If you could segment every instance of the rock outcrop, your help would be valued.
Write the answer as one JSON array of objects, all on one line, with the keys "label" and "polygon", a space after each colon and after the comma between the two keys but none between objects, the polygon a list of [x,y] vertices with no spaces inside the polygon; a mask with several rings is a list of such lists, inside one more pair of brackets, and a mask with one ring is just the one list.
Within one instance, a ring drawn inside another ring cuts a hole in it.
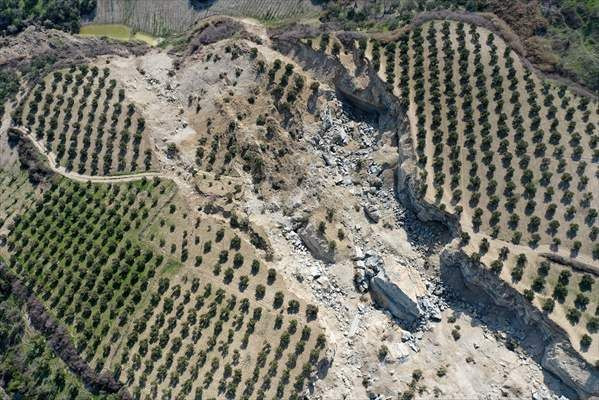
[{"label": "rock outcrop", "polygon": [[582,399],[599,398],[599,371],[583,359],[573,348],[565,332],[556,324],[530,303],[517,291],[481,265],[473,261],[462,251],[454,248],[446,247],[441,254],[441,263],[443,268],[449,268],[459,272],[464,283],[468,288],[484,297],[486,301],[501,309],[508,310],[510,314],[522,322],[530,331],[534,331],[541,340],[536,343],[541,346],[536,356],[544,369],[558,377],[563,383],[574,391]]},{"label": "rock outcrop", "polygon": [[413,322],[423,315],[418,305],[417,299],[412,298],[396,283],[390,280],[385,272],[382,270],[370,280],[370,292],[373,299],[379,306],[389,311],[395,317],[401,320],[409,323]]},{"label": "rock outcrop", "polygon": [[297,231],[299,236],[306,247],[315,258],[330,263],[335,263],[335,254],[334,249],[330,248],[329,243],[323,235],[320,235],[312,225],[309,224]]}]

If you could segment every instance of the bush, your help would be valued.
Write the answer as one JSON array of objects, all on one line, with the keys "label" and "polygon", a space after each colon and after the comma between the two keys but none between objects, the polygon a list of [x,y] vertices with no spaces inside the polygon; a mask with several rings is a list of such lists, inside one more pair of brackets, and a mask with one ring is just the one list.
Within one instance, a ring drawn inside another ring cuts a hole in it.
[{"label": "bush", "polygon": [[436,374],[438,377],[442,377],[446,375],[447,373],[447,368],[444,366],[442,366],[437,369]]},{"label": "bush", "polygon": [[258,260],[254,259],[251,266],[251,271],[252,275],[256,275],[259,272],[260,268],[260,264]]},{"label": "bush", "polygon": [[255,297],[259,300],[265,297],[265,286],[261,284],[260,284],[256,286]]},{"label": "bush", "polygon": [[306,317],[308,321],[316,320],[318,312],[318,307],[314,305],[310,304],[309,304],[306,309]]},{"label": "bush", "polygon": [[592,342],[592,339],[588,334],[584,334],[581,339],[580,344],[581,348],[586,349],[588,349],[590,346]]},{"label": "bush", "polygon": [[585,274],[581,279],[579,286],[581,291],[590,291],[595,281],[594,280],[589,274]]},{"label": "bush", "polygon": [[272,268],[271,267],[268,271],[267,278],[267,282],[269,285],[273,284],[276,279],[276,270]]},{"label": "bush", "polygon": [[562,283],[560,281],[555,287],[553,293],[553,298],[561,302],[565,301],[566,296],[567,298],[568,291],[567,287]]},{"label": "bush", "polygon": [[574,308],[569,308],[567,312],[566,317],[568,320],[572,325],[576,325],[579,321],[580,319],[581,313],[578,309]]},{"label": "bush", "polygon": [[384,361],[387,356],[389,352],[388,347],[384,344],[380,346],[378,352],[378,357],[380,361]]},{"label": "bush", "polygon": [[597,317],[591,317],[588,322],[586,328],[587,326],[587,330],[591,333],[596,333],[599,329],[599,318]]},{"label": "bush", "polygon": [[456,341],[460,339],[461,337],[460,329],[459,325],[456,325],[452,331],[451,334],[454,340]]},{"label": "bush", "polygon": [[324,235],[326,231],[326,223],[324,221],[320,221],[319,225],[318,226],[318,232],[322,235]]},{"label": "bush", "polygon": [[542,308],[545,312],[549,313],[553,312],[555,304],[555,300],[551,298],[546,298],[548,299],[545,299],[542,305]]}]

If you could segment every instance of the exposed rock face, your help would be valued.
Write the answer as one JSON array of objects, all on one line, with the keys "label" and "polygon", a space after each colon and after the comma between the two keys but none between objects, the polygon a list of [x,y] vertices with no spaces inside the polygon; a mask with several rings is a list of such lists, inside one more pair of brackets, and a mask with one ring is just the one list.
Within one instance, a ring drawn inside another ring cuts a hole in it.
[{"label": "exposed rock face", "polygon": [[392,315],[401,320],[410,323],[421,317],[422,314],[416,299],[413,299],[395,283],[390,280],[383,270],[370,280],[370,293],[374,300],[379,306],[388,310]]},{"label": "exposed rock face", "polygon": [[545,353],[542,360],[542,366],[547,370],[558,376],[567,385],[575,389],[582,398],[599,396],[599,375],[596,370],[590,369],[588,364],[581,360],[571,347],[563,342],[556,342],[546,347]]},{"label": "exposed rock face", "polygon": [[328,263],[335,263],[335,255],[334,250],[330,248],[328,243],[324,236],[320,235],[312,225],[307,225],[299,230],[298,234],[304,244],[315,258],[319,259]]},{"label": "exposed rock face", "polygon": [[564,384],[572,389],[581,399],[598,398],[599,394],[599,371],[588,363],[573,349],[565,332],[556,324],[544,315],[513,288],[485,268],[474,262],[462,251],[447,247],[443,251],[441,255],[441,264],[445,267],[452,268],[460,272],[465,285],[484,296],[496,306],[507,310],[524,323],[529,329],[537,332],[542,339],[540,352],[537,356],[543,368],[557,376]]},{"label": "exposed rock face", "polygon": [[400,136],[399,145],[399,158],[400,162],[396,171],[396,195],[402,204],[414,211],[420,220],[426,222],[433,221],[443,223],[456,236],[459,230],[459,221],[458,217],[441,210],[433,205],[427,203],[420,199],[418,192],[418,185],[414,178],[417,174],[417,168],[413,159],[413,152],[407,117],[398,118],[398,122],[399,130],[405,132]]}]

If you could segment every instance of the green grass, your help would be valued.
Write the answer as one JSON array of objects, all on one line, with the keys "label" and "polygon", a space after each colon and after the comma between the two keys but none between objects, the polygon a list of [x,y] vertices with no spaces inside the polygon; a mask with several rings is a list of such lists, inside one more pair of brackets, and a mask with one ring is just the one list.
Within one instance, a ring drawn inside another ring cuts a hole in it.
[{"label": "green grass", "polygon": [[120,24],[91,24],[82,26],[79,32],[80,35],[85,36],[96,36],[113,38],[113,39],[125,41],[134,40],[140,40],[152,46],[158,45],[159,40],[149,34],[141,32],[135,32],[128,26]]},{"label": "green grass", "polygon": [[124,336],[122,331],[130,316],[134,314],[139,302],[136,297],[141,298],[164,264],[171,271],[177,267],[139,242],[139,236],[144,221],[159,209],[159,204],[152,205],[152,195],[159,190],[157,186],[170,184],[153,181],[114,185],[95,185],[74,183],[64,179],[49,190],[38,204],[24,213],[8,238],[11,255],[8,266],[20,275],[28,285],[52,313],[67,326],[78,348],[89,362],[94,360],[98,369],[103,367],[106,356],[101,353],[105,345],[114,346]]},{"label": "green grass", "polygon": [[56,356],[43,336],[26,324],[26,314],[22,303],[7,290],[7,283],[0,278],[0,336],[0,375],[4,377],[3,388],[9,398],[17,399],[21,398],[26,399],[75,398],[83,400],[117,398],[112,396],[98,395],[93,395],[89,393],[77,376],[71,373],[63,361]]}]

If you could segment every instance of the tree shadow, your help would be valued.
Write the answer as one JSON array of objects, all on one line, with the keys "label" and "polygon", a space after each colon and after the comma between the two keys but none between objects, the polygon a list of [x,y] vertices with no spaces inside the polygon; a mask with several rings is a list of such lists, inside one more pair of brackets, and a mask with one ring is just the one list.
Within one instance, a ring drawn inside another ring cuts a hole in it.
[{"label": "tree shadow", "polygon": [[204,11],[210,8],[215,2],[215,0],[188,0],[188,3],[191,8],[195,11]]}]

